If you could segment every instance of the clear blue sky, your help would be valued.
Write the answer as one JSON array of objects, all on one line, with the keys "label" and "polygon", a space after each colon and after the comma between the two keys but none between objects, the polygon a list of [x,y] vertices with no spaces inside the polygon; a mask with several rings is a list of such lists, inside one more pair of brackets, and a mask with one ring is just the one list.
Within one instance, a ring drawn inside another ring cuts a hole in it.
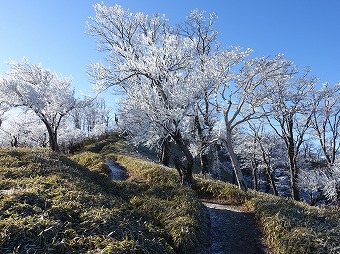
[{"label": "clear blue sky", "polygon": [[[113,1],[105,0],[104,4],[109,5],[119,4],[125,8],[129,8],[131,12],[160,13],[166,15],[172,24],[183,21],[190,11],[196,8],[210,12],[216,12],[219,18],[217,22],[216,29],[221,32],[218,40],[226,45],[240,46],[254,49],[254,56],[273,56],[278,53],[283,53],[287,59],[292,60],[300,67],[309,66],[314,74],[320,78],[322,83],[328,81],[332,84],[338,83],[340,79],[340,0],[210,0],[162,0],[119,0]],[[94,16],[93,4],[99,1],[91,0],[60,0],[56,1],[48,0],[2,0],[0,7],[0,76],[4,75],[9,67],[4,63],[10,59],[17,60],[27,57],[31,63],[41,63],[44,67],[73,78],[73,84],[79,96],[81,91],[91,90],[84,68],[91,62],[97,61],[102,55],[96,51],[96,45],[93,38],[85,34],[85,24],[89,16]]]}]

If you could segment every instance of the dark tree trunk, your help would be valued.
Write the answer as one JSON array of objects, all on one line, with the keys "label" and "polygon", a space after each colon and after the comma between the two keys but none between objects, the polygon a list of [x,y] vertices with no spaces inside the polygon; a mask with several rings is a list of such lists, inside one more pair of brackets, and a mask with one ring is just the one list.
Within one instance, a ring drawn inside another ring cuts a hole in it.
[{"label": "dark tree trunk", "polygon": [[12,137],[13,137],[12,141],[11,142],[11,146],[13,147],[17,147],[18,145],[18,141],[17,137],[13,135]]},{"label": "dark tree trunk", "polygon": [[299,201],[300,199],[299,190],[297,184],[298,171],[296,158],[298,154],[296,150],[294,139],[293,126],[293,120],[289,119],[286,120],[287,131],[285,139],[285,141],[287,148],[287,155],[289,163],[290,171],[291,192],[291,196],[294,200]]},{"label": "dark tree trunk", "polygon": [[198,115],[196,115],[195,118],[195,127],[197,130],[198,136],[201,141],[200,148],[199,156],[200,155],[201,172],[204,176],[205,175],[208,173],[208,158],[206,153],[205,150],[207,144],[206,143],[206,137],[204,137],[203,132],[199,119]]},{"label": "dark tree trunk", "polygon": [[297,163],[295,154],[295,150],[294,141],[290,139],[289,138],[288,153],[288,158],[290,169],[291,190],[291,196],[294,200],[299,201],[300,199],[299,190],[297,184],[298,171],[297,167]]},{"label": "dark tree trunk", "polygon": [[49,145],[52,151],[60,152],[59,148],[57,140],[57,131],[54,131],[51,126],[47,123],[44,122],[47,128],[48,133],[49,137]]},{"label": "dark tree trunk", "polygon": [[173,158],[174,164],[180,175],[182,185],[189,186],[191,187],[194,183],[193,178],[193,172],[194,162],[193,157],[191,153],[183,140],[181,133],[178,130],[176,133],[172,135],[173,140],[175,141],[181,151],[184,155],[186,160],[186,166],[184,166],[182,162],[176,157]]},{"label": "dark tree trunk", "polygon": [[160,157],[160,163],[166,166],[169,166],[170,162],[170,154],[171,149],[170,144],[170,137],[166,139],[165,139],[162,145]]},{"label": "dark tree trunk", "polygon": [[269,173],[267,170],[267,174],[270,180],[271,185],[275,196],[278,196],[278,192],[275,181],[274,182],[274,177],[272,171],[271,173],[269,168]]},{"label": "dark tree trunk", "polygon": [[203,175],[207,175],[205,174],[209,173],[208,170],[208,158],[207,154],[201,152],[200,155],[201,172]]},{"label": "dark tree trunk", "polygon": [[258,170],[256,161],[253,159],[251,163],[252,171],[254,186],[254,190],[258,191],[259,190],[258,177]]},{"label": "dark tree trunk", "polygon": [[60,151],[57,141],[57,133],[53,132],[50,135],[49,133],[49,137],[50,147],[52,151],[58,152]]}]

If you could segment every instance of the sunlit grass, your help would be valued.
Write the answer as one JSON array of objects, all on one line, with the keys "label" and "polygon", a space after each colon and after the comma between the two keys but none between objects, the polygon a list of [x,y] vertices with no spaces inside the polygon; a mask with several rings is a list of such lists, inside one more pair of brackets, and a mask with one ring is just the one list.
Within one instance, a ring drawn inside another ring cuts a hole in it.
[{"label": "sunlit grass", "polygon": [[89,153],[79,154],[70,158],[42,149],[6,149],[0,151],[0,233],[0,253],[44,253],[48,252],[55,253],[172,253],[193,253],[198,240],[192,234],[198,231],[199,204],[195,198],[194,192],[181,186],[170,184],[159,184],[137,183],[132,181],[120,182],[111,181],[107,176],[100,171],[102,162],[98,154]]},{"label": "sunlit grass", "polygon": [[[250,190],[246,192],[242,191],[235,185],[219,181],[211,180],[196,176],[195,181],[194,189],[200,198],[212,199],[223,203],[243,205],[246,208],[254,212],[264,234],[265,240],[267,244],[273,253],[334,253],[339,253],[340,249],[340,208],[325,209],[310,206],[306,204]],[[150,183],[173,184],[178,183],[179,179],[176,170],[164,167],[138,159],[123,155],[111,154],[106,157],[115,160],[120,164],[129,169],[129,173],[134,177],[142,177],[146,182]]]},{"label": "sunlit grass", "polygon": [[[133,155],[133,149],[125,149],[125,145],[120,141],[114,143],[112,138],[106,141],[104,146],[100,145],[100,153],[89,152],[88,147],[99,147],[88,143],[87,151],[68,157],[54,153],[45,149],[0,149],[0,253],[82,253],[86,252],[97,253],[196,253],[202,233],[203,215],[198,197],[216,200],[225,203],[242,205],[255,213],[257,219],[262,228],[267,243],[273,253],[338,253],[340,244],[340,208],[323,209],[290,200],[252,191],[243,192],[234,185],[218,181],[208,180],[196,175],[194,189],[179,186],[179,178],[176,170],[126,155]],[[107,176],[107,167],[103,159],[114,160],[127,169],[130,178],[126,181],[112,181]]]}]

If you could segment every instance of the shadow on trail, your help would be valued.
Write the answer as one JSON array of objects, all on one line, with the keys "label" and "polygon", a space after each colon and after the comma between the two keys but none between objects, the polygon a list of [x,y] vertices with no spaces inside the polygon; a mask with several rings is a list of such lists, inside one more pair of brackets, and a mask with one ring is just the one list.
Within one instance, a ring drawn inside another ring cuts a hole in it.
[{"label": "shadow on trail", "polygon": [[208,202],[202,202],[207,209],[208,215],[210,218],[210,234],[209,245],[199,253],[214,254],[266,254],[265,248],[261,242],[261,234],[256,225],[255,219],[251,213],[241,211],[237,206],[224,205]]}]

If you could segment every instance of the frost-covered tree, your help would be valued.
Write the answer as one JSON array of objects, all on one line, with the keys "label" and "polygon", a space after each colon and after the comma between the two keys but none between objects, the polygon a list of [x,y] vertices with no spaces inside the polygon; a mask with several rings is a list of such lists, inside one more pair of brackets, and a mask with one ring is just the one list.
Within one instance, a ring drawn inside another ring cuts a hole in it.
[{"label": "frost-covered tree", "polygon": [[291,197],[295,200],[299,200],[300,198],[297,182],[299,172],[298,163],[298,159],[303,142],[306,138],[306,134],[311,125],[311,123],[313,108],[311,101],[315,90],[315,86],[317,81],[315,77],[308,78],[308,71],[302,76],[297,78],[293,78],[293,74],[289,79],[278,79],[273,87],[269,96],[270,100],[270,105],[268,109],[271,114],[267,119],[269,124],[278,136],[284,141],[286,148],[286,155],[289,163],[291,191]]},{"label": "frost-covered tree", "polygon": [[75,126],[71,123],[67,123],[69,124],[64,124],[60,129],[58,133],[58,143],[61,151],[65,153],[74,153],[74,148],[77,147],[81,147],[82,143],[84,142],[86,137],[87,137],[85,131],[84,133],[81,129],[75,128]]},{"label": "frost-covered tree", "polygon": [[52,71],[45,69],[40,65],[31,64],[25,57],[21,62],[13,61],[9,62],[10,70],[6,76],[0,80],[0,103],[5,104],[13,108],[20,108],[25,110],[34,112],[36,116],[40,119],[45,126],[48,134],[50,148],[55,151],[59,151],[57,139],[58,135],[57,133],[62,120],[77,104],[77,102],[74,96],[74,91],[71,87],[71,79],[60,77]]},{"label": "frost-covered tree", "polygon": [[112,120],[112,107],[107,106],[106,102],[105,102],[104,98],[96,98],[86,97],[85,99],[79,102],[77,107],[70,112],[69,117],[72,120],[74,127],[83,131],[85,135],[90,136],[95,136],[94,130],[97,129],[97,125],[101,126],[105,126],[105,133],[107,133],[112,126],[111,122]]},{"label": "frost-covered tree", "polygon": [[95,64],[91,66],[90,76],[95,83],[99,91],[112,87],[121,92],[123,98],[120,102],[120,126],[124,126],[128,132],[133,135],[135,141],[153,145],[160,144],[169,138],[171,138],[185,158],[185,165],[178,156],[173,156],[174,163],[181,177],[182,184],[192,185],[193,157],[188,147],[188,142],[185,135],[192,120],[189,120],[193,106],[202,95],[205,83],[201,82],[200,78],[197,74],[196,62],[194,46],[195,42],[178,34],[169,26],[165,17],[160,15],[149,16],[142,13],[132,14],[118,5],[112,7],[108,7],[102,4],[95,4],[96,17],[88,23],[88,32],[97,39],[99,50],[106,52],[105,64]]},{"label": "frost-covered tree", "polygon": [[330,167],[335,164],[336,159],[340,146],[340,83],[332,87],[327,84],[324,85],[321,90],[316,92],[313,98],[313,111],[311,125],[314,130],[318,140],[319,140],[320,146],[324,156],[327,162]]},{"label": "frost-covered tree", "polygon": [[[215,84],[216,97],[215,104],[219,112],[222,112],[225,129],[225,134],[222,138],[226,147],[232,163],[239,187],[244,190],[248,190],[232,142],[235,128],[244,123],[253,119],[257,119],[263,117],[266,113],[261,110],[262,106],[268,103],[268,95],[273,86],[275,85],[277,80],[283,80],[288,79],[294,70],[292,63],[283,59],[282,55],[277,55],[273,60],[266,57],[247,60],[247,56],[252,52],[249,49],[242,53],[238,47],[219,55],[211,61],[209,69],[210,71],[209,75]],[[239,70],[232,67],[237,67],[241,66]]]},{"label": "frost-covered tree", "polygon": [[[192,40],[195,45],[195,53],[199,70],[203,76],[206,73],[205,66],[208,61],[215,55],[219,53],[219,47],[217,39],[218,32],[213,29],[217,16],[213,12],[207,17],[205,11],[199,11],[196,9],[189,14],[185,21],[177,27],[178,31],[177,32],[183,36]],[[202,174],[208,173],[208,153],[216,148],[211,147],[216,145],[216,136],[214,130],[217,120],[216,111],[212,104],[214,88],[213,86],[206,86],[206,89],[201,91],[204,96],[197,103],[194,110],[195,114],[194,119],[194,134],[192,140],[194,140],[197,152],[199,156],[201,165],[201,170]],[[214,155],[211,159],[215,157]]]},{"label": "frost-covered tree", "polygon": [[1,136],[1,146],[6,147],[46,147],[48,142],[46,134],[46,128],[37,116],[32,112],[23,112],[21,111],[17,112],[9,111],[4,115],[3,123],[0,128]]},{"label": "frost-covered tree", "polygon": [[305,169],[301,171],[298,177],[298,181],[297,181],[299,188],[309,193],[310,197],[309,201],[311,205],[316,205],[320,201],[327,199],[334,201],[339,201],[340,197],[340,171],[338,165],[333,165],[331,169],[327,168],[309,169]]}]

